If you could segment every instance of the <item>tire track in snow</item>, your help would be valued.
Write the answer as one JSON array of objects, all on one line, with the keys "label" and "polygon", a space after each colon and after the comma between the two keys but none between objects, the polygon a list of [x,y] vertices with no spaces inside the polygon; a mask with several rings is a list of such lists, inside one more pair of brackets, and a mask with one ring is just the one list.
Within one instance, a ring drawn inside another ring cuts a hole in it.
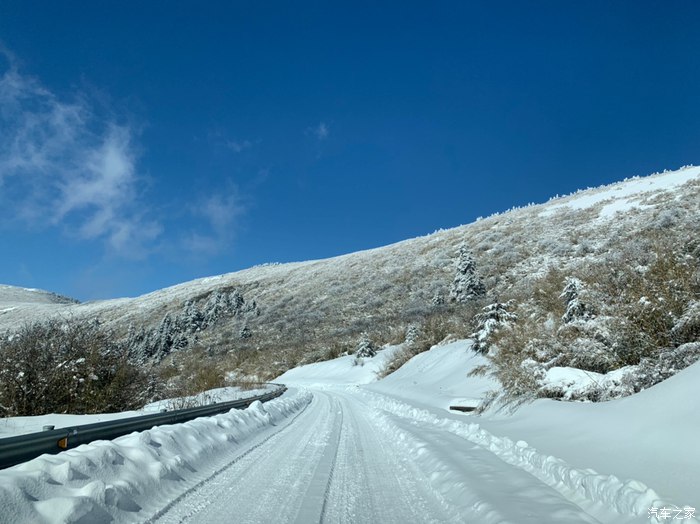
[{"label": "tire track in snow", "polygon": [[379,522],[383,524],[414,522],[428,523],[463,522],[460,516],[450,511],[428,486],[425,478],[415,464],[378,430],[366,412],[367,406],[354,397],[337,391],[323,391],[333,396],[342,408],[344,414],[342,431],[338,449],[335,473],[331,479],[326,508],[323,521],[336,523]]},{"label": "tire track in snow", "polygon": [[336,463],[343,423],[343,411],[340,403],[337,399],[329,398],[333,406],[331,410],[337,414],[334,420],[334,425],[323,455],[320,460],[305,496],[304,501],[295,520],[295,524],[308,524],[314,522],[324,522],[324,517],[326,513],[330,488]]},{"label": "tire track in snow", "polygon": [[[497,437],[480,428],[478,424],[461,422],[453,419],[441,418],[432,413],[378,393],[362,391],[361,395],[380,417],[387,419],[386,427],[393,427],[394,437],[421,454],[431,446],[421,433],[434,431],[437,439],[450,434],[493,456],[504,464],[531,476],[544,486],[548,487],[582,511],[581,522],[614,522],[618,524],[637,522],[648,522],[647,507],[663,506],[656,493],[639,482],[631,481],[624,483],[612,476],[599,475],[591,470],[576,470],[559,459],[540,454],[523,442],[514,443],[510,439]],[[431,467],[442,467],[444,473],[450,468],[447,464],[439,465],[439,459]],[[486,504],[483,509],[496,506]]]},{"label": "tire track in snow", "polygon": [[[146,521],[146,524],[154,524],[168,519],[170,510],[175,507],[187,498],[197,494],[202,488],[224,474],[251,454],[267,444],[274,439],[278,439],[283,438],[285,432],[306,412],[310,405],[309,402],[283,426],[279,429],[266,437],[237,456],[232,460],[175,498]],[[182,518],[177,522],[184,522],[193,516],[193,513]],[[206,506],[199,504],[194,513],[202,510]]]},{"label": "tire track in snow", "polygon": [[[213,524],[233,522],[237,524],[277,522],[294,522],[305,505],[313,506],[311,499],[315,497],[316,519],[320,518],[327,481],[319,472],[320,484],[313,486],[314,476],[325,454],[337,447],[332,439],[336,426],[337,415],[329,396],[314,393],[312,402],[294,423],[238,461],[215,478],[203,484],[200,489],[179,501],[158,524],[180,522]],[[309,498],[309,494],[319,495]]]}]

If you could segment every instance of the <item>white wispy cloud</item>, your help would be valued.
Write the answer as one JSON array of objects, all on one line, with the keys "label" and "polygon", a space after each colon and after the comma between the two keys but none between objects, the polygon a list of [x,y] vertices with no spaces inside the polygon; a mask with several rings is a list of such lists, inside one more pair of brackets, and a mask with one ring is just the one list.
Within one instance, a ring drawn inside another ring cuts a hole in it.
[{"label": "white wispy cloud", "polygon": [[0,80],[0,213],[4,221],[18,221],[34,227],[60,226],[69,234],[86,239],[102,239],[115,252],[132,257],[146,252],[150,243],[160,235],[162,228],[159,222],[140,213],[140,190],[143,183],[136,170],[136,159],[132,128],[98,116],[87,98],[79,93],[69,100],[59,98],[36,79],[21,72],[10,52],[0,49],[0,64],[3,58],[7,65]]},{"label": "white wispy cloud", "polygon": [[244,140],[240,141],[236,140],[231,140],[227,142],[228,148],[232,150],[236,153],[240,153],[245,150],[249,149],[253,146],[253,142],[249,140]]},{"label": "white wispy cloud", "polygon": [[204,226],[186,235],[183,240],[183,248],[194,254],[212,255],[220,252],[230,245],[234,235],[238,228],[239,217],[246,212],[246,203],[239,193],[238,189],[230,182],[225,190],[211,194],[201,199],[191,209],[193,215],[204,222]]},{"label": "white wispy cloud", "polygon": [[321,141],[326,139],[329,135],[330,131],[328,125],[324,122],[320,122],[318,125],[307,128],[306,133],[314,136]]},{"label": "white wispy cloud", "polygon": [[224,232],[230,229],[235,220],[244,210],[244,205],[235,189],[229,189],[226,194],[215,194],[208,197],[204,200],[200,208],[200,212],[209,222],[214,230],[220,232]]}]

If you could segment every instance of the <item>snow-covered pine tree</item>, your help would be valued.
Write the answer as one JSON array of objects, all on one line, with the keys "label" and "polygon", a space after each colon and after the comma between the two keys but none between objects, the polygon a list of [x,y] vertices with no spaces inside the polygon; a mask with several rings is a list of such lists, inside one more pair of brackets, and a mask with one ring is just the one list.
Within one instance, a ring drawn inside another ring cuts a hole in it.
[{"label": "snow-covered pine tree", "polygon": [[415,324],[410,324],[407,328],[405,336],[405,344],[410,345],[414,344],[418,339],[420,332],[418,326]]},{"label": "snow-covered pine tree", "polygon": [[242,313],[250,314],[255,316],[259,316],[260,312],[260,311],[257,306],[257,304],[255,300],[249,301],[251,302],[246,303],[242,310],[244,312]]},{"label": "snow-covered pine tree", "polygon": [[209,297],[203,308],[204,320],[204,328],[213,325],[220,318],[222,313],[226,309],[226,299],[220,291],[214,291]]},{"label": "snow-covered pine tree", "polygon": [[474,340],[473,349],[478,352],[484,353],[488,352],[492,335],[501,328],[517,320],[517,315],[508,311],[513,305],[512,301],[504,303],[496,302],[483,308],[481,312],[475,315],[474,319],[477,325],[477,330],[470,335]]},{"label": "snow-covered pine tree", "polygon": [[[179,312],[166,314],[157,328],[151,328],[147,330],[142,326],[137,330],[134,326],[130,326],[127,337],[127,346],[129,350],[129,357],[132,361],[140,364],[151,363],[158,363],[171,352],[181,350],[197,341],[201,332],[226,317],[234,317],[246,314],[256,315],[260,313],[254,300],[246,304],[243,295],[235,289],[230,292],[215,291],[210,294],[202,306],[198,306],[195,300],[187,300]],[[249,329],[244,327],[239,334],[243,339],[250,335]]]},{"label": "snow-covered pine tree", "polygon": [[159,362],[170,353],[173,345],[173,337],[174,333],[173,326],[173,322],[170,313],[166,313],[158,329],[155,339],[152,346],[150,355],[155,362]]},{"label": "snow-covered pine tree", "polygon": [[366,332],[363,332],[358,343],[356,352],[356,356],[361,358],[368,357],[373,357],[376,355],[377,351],[375,346]]},{"label": "snow-covered pine tree", "polygon": [[181,315],[180,316],[187,332],[190,333],[195,333],[203,329],[204,319],[204,315],[200,309],[197,306],[193,300],[188,300],[185,304]]},{"label": "snow-covered pine tree", "polygon": [[566,310],[562,318],[565,323],[569,323],[578,320],[587,320],[593,317],[592,308],[583,300],[581,296],[585,291],[585,286],[583,282],[577,278],[573,277],[567,277],[564,289],[559,297],[564,299],[566,303]]},{"label": "snow-covered pine tree", "polygon": [[241,311],[245,303],[244,299],[242,295],[238,290],[235,289],[229,293],[227,299],[227,312],[231,314],[236,315]]},{"label": "snow-covered pine tree", "polygon": [[475,262],[470,252],[463,242],[458,249],[456,265],[457,272],[452,284],[450,292],[450,296],[453,301],[464,303],[481,296],[485,295],[485,287],[477,271]]}]

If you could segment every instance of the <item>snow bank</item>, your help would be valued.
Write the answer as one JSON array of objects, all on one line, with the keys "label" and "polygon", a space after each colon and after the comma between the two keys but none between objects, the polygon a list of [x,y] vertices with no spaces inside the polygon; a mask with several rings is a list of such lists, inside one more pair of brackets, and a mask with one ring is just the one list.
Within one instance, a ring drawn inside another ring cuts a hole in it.
[{"label": "snow bank", "polygon": [[[489,450],[505,462],[525,470],[558,491],[568,490],[567,496],[573,493],[577,498],[612,509],[625,518],[625,522],[636,521],[640,517],[647,519],[649,507],[673,507],[668,501],[663,501],[654,490],[635,480],[622,480],[613,475],[602,475],[590,469],[578,469],[555,457],[541,453],[521,440],[515,442],[508,438],[499,437],[481,428],[479,424],[438,417],[433,413],[375,393],[362,392],[369,404],[376,408],[400,417],[428,424],[432,427],[447,431]],[[396,435],[400,439],[410,442],[410,437],[403,435]],[[420,453],[420,449],[415,449],[416,453]]]},{"label": "snow bank", "polygon": [[463,340],[440,346],[436,346],[427,352],[416,355],[409,362],[393,373],[379,381],[364,387],[390,396],[411,400],[413,404],[449,409],[451,405],[476,406],[488,391],[499,387],[498,383],[487,377],[467,377],[468,373],[476,367],[487,363],[486,358],[470,350],[473,342]]},{"label": "snow bank", "polygon": [[361,385],[365,388],[398,398],[407,399],[418,405],[432,406],[447,409],[452,405],[476,406],[488,391],[498,387],[498,383],[488,377],[467,377],[468,373],[476,367],[488,363],[484,357],[470,350],[472,341],[462,340],[433,348],[412,358],[407,364],[381,380],[377,380],[377,375],[396,351],[400,351],[402,346],[389,346],[378,352],[375,357],[363,359],[363,365],[356,365],[354,356],[344,356],[332,360],[305,365],[290,370],[273,381],[290,385],[322,388],[351,385]]},{"label": "snow bank", "polygon": [[700,420],[697,415],[700,404],[700,364],[695,364],[649,389],[628,397],[601,403],[578,403],[560,402],[542,399],[523,406],[515,414],[491,413],[481,418],[481,425],[494,433],[527,440],[539,449],[555,455],[578,467],[591,467],[601,472],[638,479],[651,486],[666,498],[673,498],[685,505],[700,508],[700,448],[698,444],[700,433]]},{"label": "snow bank", "polygon": [[[311,400],[310,393],[300,392],[293,396],[287,395],[264,404],[256,402],[245,410],[234,410],[214,417],[202,418],[178,425],[156,427],[150,430],[121,437],[112,441],[98,441],[55,455],[45,455],[23,464],[0,471],[0,503],[3,521],[17,523],[66,522],[82,523],[125,522],[142,521],[150,517],[153,512],[181,494],[207,475],[205,469],[213,470],[230,461],[232,452],[239,452],[243,444],[308,405]],[[221,460],[229,453],[229,461]]]},{"label": "snow bank", "polygon": [[377,373],[383,369],[386,363],[401,346],[386,346],[378,351],[375,357],[356,360],[355,355],[349,355],[326,361],[301,366],[290,370],[273,380],[274,383],[281,383],[289,385],[323,387],[356,384],[366,384],[377,380]]},{"label": "snow bank", "polygon": [[[700,448],[697,444],[700,433],[700,420],[697,415],[700,404],[700,363],[692,366],[656,386],[632,396],[601,403],[564,402],[544,399],[522,406],[514,413],[493,410],[479,417],[466,414],[448,414],[443,410],[450,399],[477,397],[488,389],[499,387],[496,383],[480,383],[466,376],[470,369],[482,362],[481,357],[466,350],[471,342],[464,341],[434,348],[413,358],[399,370],[380,381],[360,388],[423,408],[433,416],[458,421],[471,420],[490,433],[511,441],[527,441],[543,457],[557,457],[572,467],[573,472],[593,469],[601,475],[597,483],[604,483],[603,478],[614,479],[635,479],[653,488],[660,498],[673,500],[683,505],[700,508]],[[591,374],[574,377],[570,369],[560,368],[552,372],[551,380],[575,388],[590,380]],[[597,377],[603,380],[616,378],[614,373]]]},{"label": "snow bank", "polygon": [[271,385],[266,387],[252,390],[243,390],[237,387],[226,387],[213,389],[191,397],[186,397],[167,399],[151,403],[138,410],[134,410],[115,413],[108,413],[81,415],[65,414],[50,414],[37,416],[9,417],[0,420],[0,438],[42,431],[43,426],[50,425],[60,428],[76,426],[138,416],[150,413],[156,413],[164,409],[170,410],[235,400],[261,395],[276,387]]}]

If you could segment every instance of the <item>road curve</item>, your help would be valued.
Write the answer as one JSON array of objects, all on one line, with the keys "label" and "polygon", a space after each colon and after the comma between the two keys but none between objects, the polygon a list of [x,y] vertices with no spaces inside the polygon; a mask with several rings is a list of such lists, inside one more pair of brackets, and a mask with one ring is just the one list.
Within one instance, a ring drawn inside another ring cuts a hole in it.
[{"label": "road curve", "polygon": [[313,400],[306,408],[224,465],[212,476],[205,479],[157,513],[150,523],[313,523],[318,522],[341,523],[373,522],[390,523],[422,522],[539,523],[601,523],[559,491],[543,483],[523,470],[504,462],[489,451],[433,426],[395,416],[369,405],[365,397],[349,389],[313,390]]}]

